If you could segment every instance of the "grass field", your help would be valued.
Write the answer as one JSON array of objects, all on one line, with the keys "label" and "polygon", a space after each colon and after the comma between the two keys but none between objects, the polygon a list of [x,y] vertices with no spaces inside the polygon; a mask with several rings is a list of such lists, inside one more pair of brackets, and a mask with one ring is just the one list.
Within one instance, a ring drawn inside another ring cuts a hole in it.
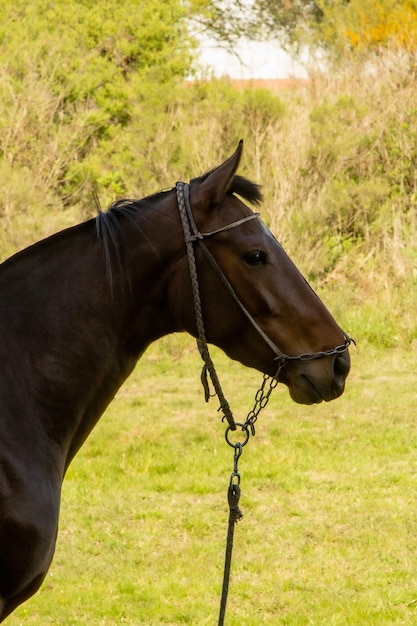
[{"label": "grass field", "polygon": [[[353,366],[345,395],[336,402],[313,407],[294,405],[285,388],[279,386],[258,422],[257,436],[248,443],[240,461],[242,495],[240,503],[244,517],[237,527],[226,625],[234,626],[283,625],[388,625],[417,623],[417,433],[414,422],[417,391],[414,353],[410,350],[380,351],[360,344],[352,353]],[[135,372],[114,401],[71,466],[64,484],[59,538],[55,559],[41,591],[6,621],[7,626],[58,625],[217,625],[227,520],[226,492],[234,454],[224,441],[216,403],[204,404],[199,381],[200,361],[192,343],[173,337],[158,344],[143,357]],[[245,417],[262,376],[232,363],[214,351],[218,373],[237,416]]]}]

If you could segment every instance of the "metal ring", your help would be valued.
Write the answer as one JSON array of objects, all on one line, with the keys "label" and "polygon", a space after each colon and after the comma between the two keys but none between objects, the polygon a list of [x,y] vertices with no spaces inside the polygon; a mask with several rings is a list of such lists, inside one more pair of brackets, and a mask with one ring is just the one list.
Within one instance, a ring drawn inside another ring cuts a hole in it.
[{"label": "metal ring", "polygon": [[229,438],[229,432],[232,430],[231,426],[227,426],[225,433],[225,438],[228,445],[236,449],[240,446],[242,447],[246,445],[249,439],[250,435],[247,424],[243,424],[236,421],[235,426],[238,427],[240,426],[245,435],[243,442],[235,443],[231,442]]}]

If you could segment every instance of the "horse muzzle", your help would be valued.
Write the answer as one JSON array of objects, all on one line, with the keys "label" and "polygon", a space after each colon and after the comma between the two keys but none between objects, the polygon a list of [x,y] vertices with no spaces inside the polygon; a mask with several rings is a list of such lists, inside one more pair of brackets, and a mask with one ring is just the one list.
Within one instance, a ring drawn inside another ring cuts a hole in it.
[{"label": "horse muzzle", "polygon": [[288,363],[282,370],[279,376],[279,380],[288,386],[290,395],[295,402],[308,405],[322,402],[323,401],[328,402],[337,398],[344,392],[346,379],[350,370],[350,359],[349,352],[346,350],[345,352],[320,359],[306,362],[301,361]]}]

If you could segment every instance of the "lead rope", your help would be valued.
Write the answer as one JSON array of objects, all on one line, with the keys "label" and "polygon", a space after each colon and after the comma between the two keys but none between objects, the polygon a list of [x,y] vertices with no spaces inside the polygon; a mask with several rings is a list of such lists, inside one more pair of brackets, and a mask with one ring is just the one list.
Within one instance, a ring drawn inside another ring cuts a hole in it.
[{"label": "lead rope", "polygon": [[[248,414],[244,424],[236,423],[236,426],[241,428],[243,435],[243,440],[233,443],[230,438],[230,427],[226,427],[225,437],[227,444],[234,449],[234,463],[233,470],[231,474],[227,493],[227,497],[229,508],[229,513],[222,589],[221,596],[218,626],[224,626],[224,622],[228,596],[230,579],[235,526],[237,522],[241,520],[243,515],[239,507],[239,502],[241,494],[241,490],[240,485],[241,479],[238,467],[238,462],[242,454],[244,446],[249,442],[250,434],[255,435],[255,423],[261,410],[266,406],[273,390],[278,385],[278,377],[272,378],[264,375],[262,384],[255,396],[255,402],[252,410]],[[269,386],[266,391],[266,384],[269,379]]]},{"label": "lead rope", "polygon": [[229,507],[229,514],[227,535],[223,579],[218,626],[223,626],[225,617],[229,587],[234,537],[235,524],[244,516],[238,507],[241,492],[240,489],[240,475],[238,469],[238,461],[242,453],[244,444],[239,442],[233,445],[234,449],[234,469],[231,475],[227,496]]}]

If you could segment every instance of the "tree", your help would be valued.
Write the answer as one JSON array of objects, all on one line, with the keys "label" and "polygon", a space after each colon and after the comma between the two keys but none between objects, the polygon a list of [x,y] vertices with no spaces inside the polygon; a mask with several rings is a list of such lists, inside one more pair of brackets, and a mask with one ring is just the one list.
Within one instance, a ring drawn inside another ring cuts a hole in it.
[{"label": "tree", "polygon": [[256,0],[231,0],[227,3],[222,0],[192,0],[199,15],[199,22],[216,37],[222,41],[227,41],[231,47],[239,36],[251,38],[276,38],[284,48],[295,53],[307,47],[312,54],[319,52],[321,56],[337,59],[349,54],[364,53],[385,49],[406,51],[407,55],[414,54],[417,48],[417,0]]},{"label": "tree", "polygon": [[[394,50],[401,50],[412,54],[417,49],[417,2],[413,0],[404,0],[400,2],[393,0],[352,0],[347,4],[342,4],[339,8],[335,5],[329,6],[324,12],[327,28],[323,28],[323,41],[334,42],[336,49],[364,52],[387,49]],[[330,35],[329,28],[331,23],[334,33]]]},{"label": "tree", "polygon": [[63,0],[52,3],[47,0],[34,0],[29,3],[25,0],[3,0],[0,9],[0,59],[18,84],[31,72],[37,72],[40,78],[44,78],[45,70],[54,72],[50,81],[54,86],[56,93],[65,93],[65,103],[90,101],[109,116],[108,122],[124,124],[129,114],[127,85],[152,79],[164,83],[176,76],[184,76],[190,66],[192,47],[191,39],[187,36],[184,9],[179,0],[149,0],[145,3],[134,0],[125,0],[121,3],[110,0]]},{"label": "tree", "polygon": [[302,40],[305,44],[305,33],[315,24],[319,23],[323,16],[323,11],[318,2],[306,0],[190,0],[190,4],[193,10],[194,18],[204,31],[210,32],[213,37],[219,41],[233,46],[237,39],[244,37],[250,39],[264,39],[272,36],[280,40],[284,47],[291,47]]},{"label": "tree", "polygon": [[157,106],[164,107],[164,94],[170,94],[170,83],[184,79],[192,63],[194,44],[187,29],[185,8],[180,0],[148,0],[144,3],[137,0],[55,0],[2,0],[0,6],[0,173],[13,171],[13,187],[0,205],[0,215],[12,215],[25,210],[25,194],[17,193],[17,189],[31,189],[32,200],[37,193],[48,203],[62,197],[63,206],[73,205],[75,197],[81,200],[82,190],[90,194],[100,176],[104,187],[120,193],[123,187],[119,179],[118,168],[114,168],[115,146],[110,147],[116,136],[126,160],[133,159],[128,140],[122,140],[133,118],[142,120],[146,137],[146,113],[157,114]]}]

